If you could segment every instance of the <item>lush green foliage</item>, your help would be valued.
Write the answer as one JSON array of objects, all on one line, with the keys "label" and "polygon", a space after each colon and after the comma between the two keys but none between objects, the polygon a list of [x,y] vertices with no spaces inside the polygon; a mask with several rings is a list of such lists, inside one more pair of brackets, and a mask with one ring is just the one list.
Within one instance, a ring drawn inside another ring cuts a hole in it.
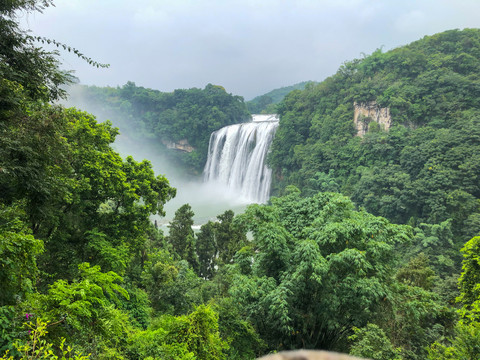
[{"label": "lush green foliage", "polygon": [[26,213],[25,219],[35,237],[50,240],[46,245],[48,251],[42,261],[42,269],[57,268],[61,265],[74,274],[78,263],[94,258],[95,262],[107,269],[123,273],[128,263],[127,253],[133,255],[139,252],[145,239],[145,229],[151,226],[149,218],[150,214],[163,213],[163,204],[175,194],[175,190],[169,187],[168,182],[164,177],[155,176],[148,161],[137,162],[130,157],[123,160],[110,146],[118,132],[108,123],[98,124],[93,116],[71,109],[35,105],[33,109],[28,108],[16,116],[5,120],[0,139],[4,156],[1,160],[2,175],[0,182],[3,201],[7,206],[20,201]]},{"label": "lush green foliage", "polygon": [[191,314],[174,318],[171,316],[164,316],[156,320],[148,330],[136,334],[132,341],[130,349],[130,358],[137,358],[172,359],[203,359],[208,360],[225,359],[224,351],[228,346],[220,337],[218,329],[218,314],[208,306],[202,305],[196,308]]},{"label": "lush green foliage", "polygon": [[400,353],[397,349],[393,348],[390,341],[381,328],[373,324],[367,324],[367,326],[362,329],[354,328],[355,335],[350,336],[350,339],[356,343],[352,346],[350,353],[353,355],[364,357],[377,360],[401,360]]},{"label": "lush green foliage", "polygon": [[0,304],[5,305],[12,305],[16,303],[16,296],[23,296],[33,290],[38,272],[36,261],[36,257],[43,251],[43,241],[33,238],[28,228],[22,221],[18,212],[18,205],[8,207],[3,206],[0,210],[1,215],[0,220],[0,239],[2,239],[0,246],[0,266],[2,270],[0,273],[0,282],[2,285],[2,290],[0,294]]},{"label": "lush green foliage", "polygon": [[460,295],[456,300],[462,305],[458,312],[460,316],[460,321],[456,324],[454,335],[443,342],[437,341],[429,348],[429,359],[453,360],[468,359],[477,359],[480,355],[480,320],[479,316],[480,310],[480,286],[479,279],[480,273],[479,250],[480,237],[475,237],[466,243],[462,250],[464,258],[463,262],[462,271],[459,281]]},{"label": "lush green foliage", "polygon": [[178,258],[184,259],[188,259],[191,265],[196,267],[195,258],[194,260],[193,254],[195,251],[195,247],[194,232],[192,228],[194,223],[193,220],[194,213],[189,204],[185,204],[178,209],[175,213],[175,216],[169,225],[169,234],[166,240],[171,245],[173,253],[177,255]]},{"label": "lush green foliage", "polygon": [[[303,186],[303,194],[293,186],[285,189],[285,196],[271,199],[271,205],[252,205],[236,218],[231,210],[202,226],[199,234],[192,231],[194,213],[188,203],[178,209],[166,238],[150,221],[150,215],[163,214],[163,204],[176,194],[164,177],[155,175],[149,162],[123,158],[110,147],[118,132],[109,122],[99,124],[93,116],[75,109],[67,109],[47,103],[61,95],[59,86],[68,80],[57,67],[55,55],[34,47],[31,38],[18,31],[14,10],[35,10],[52,3],[49,1],[15,0],[0,4],[2,36],[4,28],[12,32],[0,40],[0,355],[2,359],[252,359],[270,350],[321,347],[379,359],[478,359],[480,326],[480,237],[474,237],[464,246],[457,312],[452,307],[456,294],[453,273],[464,237],[478,232],[478,116],[474,108],[475,76],[469,72],[474,65],[475,31],[453,32],[422,40],[432,47],[415,45],[386,54],[376,53],[362,61],[346,64],[336,76],[319,85],[308,85],[304,92],[293,91],[282,104],[282,129],[286,147],[279,149],[277,144],[271,159],[279,165],[279,151],[284,151],[283,178]],[[94,90],[104,95],[108,106],[123,108],[126,115],[133,115],[144,99],[147,108],[133,124],[144,124],[144,130],[171,140],[187,138],[192,145],[205,140],[199,130],[198,137],[189,138],[190,114],[205,132],[246,114],[242,100],[225,93],[220,87],[177,91],[169,95],[138,88],[130,83],[120,89]],[[411,81],[412,95],[399,82],[395,86],[405,92],[400,100],[392,90],[377,101],[392,107],[392,114],[415,128],[397,126],[388,133],[373,130],[362,139],[351,137],[349,101],[374,99],[369,97],[383,85],[372,85],[376,70],[393,68]],[[444,105],[438,111],[424,106],[429,98],[427,88],[420,98],[414,96],[419,81],[423,84],[432,80],[440,92],[432,97],[438,105],[441,99],[459,106],[445,115]],[[451,77],[464,85],[463,99],[442,87]],[[343,91],[340,85],[349,76],[361,76],[351,84],[362,97]],[[443,71],[426,76],[421,65],[440,66]],[[459,57],[449,46],[460,43],[466,54]],[[328,190],[352,194],[355,202],[364,206],[360,211],[348,197]],[[154,111],[161,109],[165,122],[154,122]],[[319,143],[313,135],[321,137],[328,128],[333,132]],[[420,54],[442,47],[440,52],[424,58]],[[387,216],[399,225],[367,212],[367,210]],[[407,50],[409,62],[397,64]],[[421,117],[432,109],[432,122]],[[311,105],[312,119],[304,114]],[[449,62],[444,53],[453,54]]]},{"label": "lush green foliage", "polygon": [[198,257],[199,266],[198,275],[204,278],[209,279],[213,277],[218,267],[230,263],[234,260],[235,255],[247,242],[245,232],[245,228],[240,224],[234,222],[234,214],[232,210],[228,210],[217,217],[218,221],[214,222],[210,221],[201,227],[200,232],[197,236],[196,248]]},{"label": "lush green foliage", "polygon": [[9,87],[13,84],[8,81],[13,81],[24,88],[31,99],[52,100],[65,95],[65,91],[59,87],[70,80],[69,74],[58,70],[59,63],[54,53],[48,52],[37,46],[34,38],[25,34],[20,28],[16,20],[16,12],[21,11],[41,11],[52,4],[51,0],[38,1],[34,0],[11,0],[2,2],[0,6],[0,32],[2,36],[0,42],[0,81],[1,106],[7,108],[15,104],[15,97],[11,96]]},{"label": "lush green foliage", "polygon": [[[47,327],[49,324],[37,318],[35,325],[31,322],[25,324],[29,327],[28,334],[28,340],[23,344],[18,342],[14,344],[16,350],[19,354],[19,357],[9,356],[8,350],[0,359],[3,360],[12,360],[16,358],[24,360],[42,359],[61,360],[71,359],[78,360],[86,360],[90,358],[89,355],[85,356],[80,353],[69,346],[65,347],[65,338],[62,339],[60,345],[58,346],[58,350],[54,348],[53,344],[46,341],[44,337],[48,334]],[[59,355],[56,355],[57,351]]]}]

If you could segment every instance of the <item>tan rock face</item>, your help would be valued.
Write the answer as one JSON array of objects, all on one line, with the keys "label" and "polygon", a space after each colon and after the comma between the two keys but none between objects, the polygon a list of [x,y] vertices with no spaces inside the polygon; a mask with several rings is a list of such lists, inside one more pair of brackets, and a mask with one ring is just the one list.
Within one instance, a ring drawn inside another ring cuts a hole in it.
[{"label": "tan rock face", "polygon": [[391,126],[392,121],[389,108],[380,108],[376,102],[372,101],[373,102],[361,103],[354,102],[354,123],[357,130],[357,136],[363,137],[368,130],[371,123],[374,122],[378,124],[383,131],[388,131]]},{"label": "tan rock face", "polygon": [[186,139],[184,139],[175,143],[167,140],[162,140],[162,143],[169,149],[174,149],[179,150],[185,152],[191,152],[195,149],[190,145]]},{"label": "tan rock face", "polygon": [[297,351],[290,351],[282,352],[275,354],[268,355],[260,358],[257,360],[362,360],[362,359],[343,354],[332,352],[321,351],[307,350],[299,350]]}]

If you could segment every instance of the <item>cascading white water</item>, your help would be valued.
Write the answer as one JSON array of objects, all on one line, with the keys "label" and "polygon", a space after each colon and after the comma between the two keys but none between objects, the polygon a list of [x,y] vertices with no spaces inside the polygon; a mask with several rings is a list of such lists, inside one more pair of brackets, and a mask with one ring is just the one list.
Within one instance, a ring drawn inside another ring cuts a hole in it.
[{"label": "cascading white water", "polygon": [[248,202],[265,203],[269,197],[272,171],[266,166],[265,161],[278,124],[278,117],[274,115],[253,115],[253,122],[238,124],[225,127],[213,133],[210,138],[207,162],[204,171],[204,181],[218,184],[220,186],[224,186],[230,191],[237,194]]}]

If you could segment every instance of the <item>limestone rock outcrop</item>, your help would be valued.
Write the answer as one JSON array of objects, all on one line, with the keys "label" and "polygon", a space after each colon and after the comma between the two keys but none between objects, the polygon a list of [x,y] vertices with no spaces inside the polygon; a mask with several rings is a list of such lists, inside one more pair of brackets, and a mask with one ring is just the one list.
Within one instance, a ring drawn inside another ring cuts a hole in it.
[{"label": "limestone rock outcrop", "polygon": [[169,149],[173,149],[189,153],[195,150],[190,144],[189,144],[187,139],[183,139],[176,142],[174,142],[166,140],[162,140],[162,143]]},{"label": "limestone rock outcrop", "polygon": [[376,102],[372,101],[373,102],[360,103],[354,102],[354,123],[357,130],[357,136],[363,137],[368,130],[371,123],[374,122],[378,124],[383,131],[388,131],[391,126],[392,121],[389,108],[380,108]]}]

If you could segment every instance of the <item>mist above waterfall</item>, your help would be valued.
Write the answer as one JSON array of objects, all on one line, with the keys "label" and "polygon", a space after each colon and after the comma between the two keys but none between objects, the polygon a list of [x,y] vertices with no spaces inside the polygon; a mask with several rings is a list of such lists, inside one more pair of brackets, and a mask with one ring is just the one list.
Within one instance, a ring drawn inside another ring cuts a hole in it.
[{"label": "mist above waterfall", "polygon": [[195,214],[194,218],[195,224],[203,224],[210,220],[215,220],[216,216],[230,209],[237,213],[242,212],[249,202],[244,199],[239,197],[226,186],[219,186],[218,184],[206,183],[200,178],[194,178],[187,176],[180,170],[178,165],[174,163],[166,156],[162,147],[154,147],[146,143],[140,143],[134,140],[128,138],[128,134],[124,135],[120,135],[114,145],[117,150],[122,156],[131,155],[137,160],[147,159],[151,162],[156,175],[164,175],[169,181],[171,185],[177,189],[177,195],[165,204],[166,217],[154,216],[159,225],[167,225],[173,218],[176,210],[184,204],[190,204]]}]

